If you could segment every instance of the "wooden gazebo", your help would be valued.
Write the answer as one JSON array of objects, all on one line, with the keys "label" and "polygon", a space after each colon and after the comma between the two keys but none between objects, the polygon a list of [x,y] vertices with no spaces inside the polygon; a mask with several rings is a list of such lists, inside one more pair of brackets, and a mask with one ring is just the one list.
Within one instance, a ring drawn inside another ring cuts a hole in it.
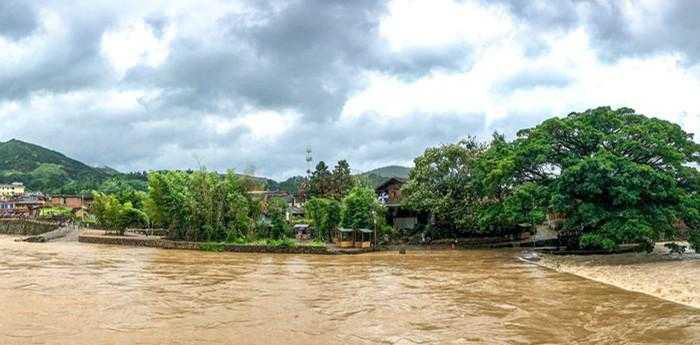
[{"label": "wooden gazebo", "polygon": [[338,248],[368,248],[372,246],[372,244],[374,233],[371,229],[358,229],[340,228],[335,231],[334,242]]}]

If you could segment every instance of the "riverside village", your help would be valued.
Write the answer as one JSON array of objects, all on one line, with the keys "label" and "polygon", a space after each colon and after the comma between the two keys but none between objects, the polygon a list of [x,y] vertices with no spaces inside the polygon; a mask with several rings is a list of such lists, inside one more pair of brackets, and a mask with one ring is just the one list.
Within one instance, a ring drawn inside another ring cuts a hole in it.
[{"label": "riverside village", "polygon": [[574,0],[402,0],[346,1],[319,0],[31,1],[6,0],[0,4],[0,345],[216,344],[489,345],[568,344],[700,345],[700,0]]}]

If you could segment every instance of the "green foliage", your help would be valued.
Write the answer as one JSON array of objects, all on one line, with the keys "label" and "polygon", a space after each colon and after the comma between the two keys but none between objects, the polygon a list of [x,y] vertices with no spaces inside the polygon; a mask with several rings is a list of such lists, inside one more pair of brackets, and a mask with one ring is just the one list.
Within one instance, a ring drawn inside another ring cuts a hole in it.
[{"label": "green foliage", "polygon": [[148,226],[148,217],[144,211],[135,208],[130,201],[122,202],[114,195],[108,195],[103,193],[95,192],[93,195],[94,201],[92,205],[92,211],[96,218],[98,225],[106,229],[123,233],[125,229],[130,227],[137,228]]},{"label": "green foliage", "polygon": [[305,180],[305,178],[301,176],[293,176],[284,181],[280,182],[276,185],[270,186],[275,188],[268,188],[268,190],[278,190],[287,192],[290,194],[295,195],[299,192],[301,187]]},{"label": "green foliage", "polygon": [[312,173],[309,182],[307,195],[310,197],[327,197],[331,195],[332,189],[332,176],[330,171],[328,167],[324,161],[320,161],[316,166],[314,171]]},{"label": "green foliage", "polygon": [[305,203],[305,212],[310,221],[309,223],[314,226],[314,238],[319,241],[328,241],[330,238],[331,231],[336,229],[341,222],[342,212],[341,204],[337,201],[332,199],[317,198],[313,198]]},{"label": "green foliage", "polygon": [[431,212],[435,217],[438,226],[456,232],[470,232],[478,230],[478,226],[475,211],[479,205],[480,198],[474,187],[475,182],[472,177],[474,164],[484,150],[483,145],[477,143],[475,139],[471,138],[457,143],[428,149],[420,156],[414,160],[415,167],[410,171],[409,179],[402,189],[402,203],[407,207],[415,210]]},{"label": "green foliage", "polygon": [[307,197],[314,198],[312,197],[340,200],[356,185],[356,179],[352,176],[349,164],[346,160],[340,160],[331,172],[323,160],[318,163],[308,182],[308,186]]},{"label": "green foliage", "polygon": [[275,240],[278,240],[286,238],[289,232],[289,226],[285,220],[286,215],[287,203],[283,199],[279,198],[273,198],[268,205],[267,212],[267,216],[269,217],[271,225],[271,230],[270,237]]},{"label": "green foliage", "polygon": [[252,235],[253,223],[259,215],[259,206],[247,193],[247,187],[254,188],[253,182],[230,171],[224,176],[203,169],[196,172],[157,172],[149,174],[148,184],[149,188],[148,197],[144,202],[144,208],[153,223],[170,229],[170,236],[174,239],[197,241],[227,241],[232,242],[239,238]]},{"label": "green foliage", "polygon": [[700,253],[700,230],[693,229],[690,233],[688,239],[690,246],[696,253]]},{"label": "green foliage", "polygon": [[214,252],[223,252],[224,250],[224,244],[220,243],[208,242],[206,243],[202,243],[200,246],[200,250]]},{"label": "green foliage", "polygon": [[682,219],[692,223],[697,207],[692,200],[697,193],[697,171],[686,165],[699,160],[700,146],[677,125],[662,120],[646,117],[626,108],[614,110],[605,106],[580,113],[573,113],[564,118],[552,118],[533,128],[520,131],[513,142],[507,143],[502,137],[496,136],[490,147],[479,160],[476,178],[481,182],[478,187],[485,202],[481,222],[507,226],[520,222],[534,224],[543,219],[549,211],[567,215],[561,231],[577,239],[581,247],[611,249],[624,242],[646,242],[672,236],[675,230],[672,226]]},{"label": "green foliage", "polygon": [[42,208],[40,211],[39,217],[43,219],[50,219],[54,220],[55,219],[66,220],[72,218],[72,214],[70,209],[61,207],[52,207],[50,208]]},{"label": "green foliage", "polygon": [[376,218],[383,214],[383,206],[377,200],[374,190],[364,187],[354,187],[343,200],[342,217],[342,226],[355,229],[364,228],[374,228],[376,222]]},{"label": "green foliage", "polygon": [[265,245],[271,246],[282,247],[292,247],[296,246],[296,242],[292,239],[288,238],[280,238],[278,239],[268,239],[265,241]]}]

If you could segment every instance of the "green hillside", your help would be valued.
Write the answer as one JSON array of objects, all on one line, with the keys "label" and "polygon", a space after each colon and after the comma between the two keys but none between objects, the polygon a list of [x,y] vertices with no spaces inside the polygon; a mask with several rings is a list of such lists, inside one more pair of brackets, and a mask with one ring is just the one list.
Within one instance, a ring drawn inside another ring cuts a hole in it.
[{"label": "green hillside", "polygon": [[92,189],[110,176],[105,171],[91,167],[57,152],[32,144],[13,139],[0,144],[0,183],[23,182],[29,190],[54,193],[71,192],[77,192],[83,189]]},{"label": "green hillside", "polygon": [[387,166],[374,169],[366,172],[361,175],[375,175],[387,178],[392,177],[396,177],[407,178],[411,169],[407,167],[393,165],[391,166]]},{"label": "green hillside", "polygon": [[[110,191],[125,183],[130,185],[137,190],[146,190],[147,172],[140,172],[125,174],[106,166],[102,167],[92,167],[52,150],[37,145],[13,139],[4,143],[0,142],[0,183],[22,182],[30,191],[41,191],[47,193],[55,193],[76,194],[93,190]],[[408,177],[410,168],[399,166],[387,166],[368,171],[359,175],[371,185],[377,185],[392,177]],[[296,193],[304,179],[300,176],[295,176],[281,182],[276,181],[266,178],[250,176],[253,181],[268,190],[279,190]]]},{"label": "green hillside", "polygon": [[362,177],[367,180],[368,183],[373,186],[377,186],[383,183],[389,178],[393,177],[408,178],[409,173],[411,169],[407,167],[393,165],[391,166],[382,167],[368,171],[360,175]]}]

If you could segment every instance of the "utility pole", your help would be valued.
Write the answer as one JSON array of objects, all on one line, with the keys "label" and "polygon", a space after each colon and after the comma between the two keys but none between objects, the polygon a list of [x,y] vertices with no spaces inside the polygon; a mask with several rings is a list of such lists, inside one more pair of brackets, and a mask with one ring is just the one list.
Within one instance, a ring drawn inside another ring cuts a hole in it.
[{"label": "utility pole", "polygon": [[312,150],[307,146],[306,151],[305,149],[306,154],[305,161],[306,159],[307,167],[307,178],[310,177],[311,171],[311,164],[313,160],[312,155]]}]

